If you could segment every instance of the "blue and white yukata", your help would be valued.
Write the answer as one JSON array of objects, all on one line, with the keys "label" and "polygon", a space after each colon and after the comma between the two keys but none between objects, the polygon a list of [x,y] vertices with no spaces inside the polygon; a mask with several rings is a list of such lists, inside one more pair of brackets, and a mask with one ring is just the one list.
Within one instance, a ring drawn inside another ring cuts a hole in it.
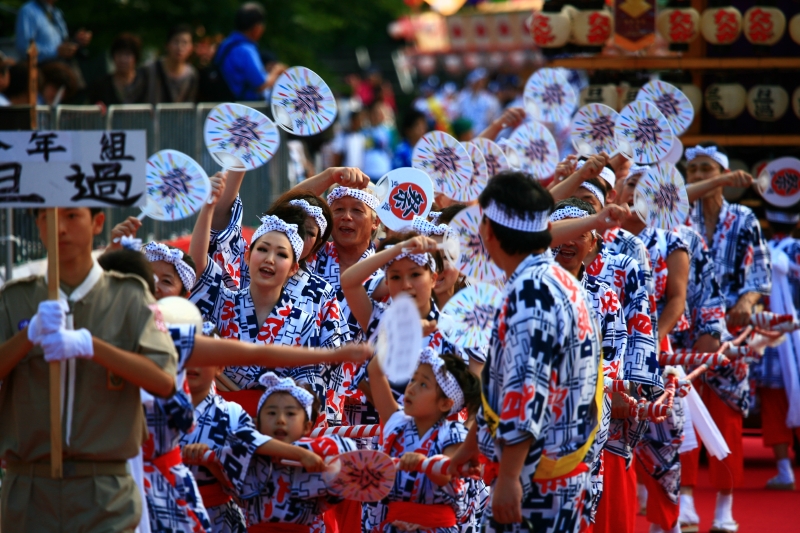
[{"label": "blue and white yukata", "polygon": [[210,531],[211,524],[194,478],[189,468],[181,462],[179,442],[182,437],[193,430],[195,424],[194,411],[185,376],[185,366],[193,351],[196,329],[194,325],[168,326],[169,333],[174,343],[178,356],[176,391],[174,395],[166,399],[155,398],[142,390],[142,397],[147,424],[148,437],[143,446],[144,478],[145,497],[152,532],[168,532],[197,533]]},{"label": "blue and white yukata", "polygon": [[644,284],[648,294],[653,294],[654,291],[653,268],[647,248],[640,238],[627,231],[619,227],[607,230],[603,235],[603,241],[610,252],[626,255],[636,261],[644,277]]},{"label": "blue and white yukata", "polygon": [[[208,445],[213,452],[226,477],[225,484],[221,483],[207,467],[193,464],[190,468],[201,491],[222,492],[234,497],[238,496],[241,492],[245,476],[251,461],[259,447],[269,441],[270,437],[261,434],[257,431],[252,419],[238,404],[226,401],[214,392],[212,384],[212,390],[195,408],[195,429],[181,437],[180,445],[202,443]],[[247,533],[245,516],[233,498],[212,507],[206,500],[206,507],[210,520],[212,533]]]},{"label": "blue and white yukata", "polygon": [[[454,478],[446,485],[440,487],[434,483],[423,473],[398,470],[392,490],[385,499],[376,504],[364,504],[362,530],[371,533],[396,533],[400,530],[385,521],[389,502],[409,502],[430,505],[447,505],[452,507],[458,521],[468,510],[467,506],[472,502],[467,501],[467,485],[477,480]],[[401,408],[384,423],[382,450],[385,454],[398,459],[408,452],[418,453],[430,457],[443,454],[444,450],[451,446],[459,445],[465,441],[467,431],[462,423],[442,418],[423,435],[419,435],[414,419],[406,415]],[[441,527],[433,529],[419,529],[425,533],[458,533],[461,527],[457,525],[453,527]]]},{"label": "blue and white yukata", "polygon": [[[304,471],[301,467],[289,467],[278,464],[269,457],[258,455],[253,458],[246,472],[240,495],[242,508],[249,526],[259,525],[269,532],[269,523],[283,523],[322,527],[319,531],[325,532],[318,519],[330,506],[342,501],[341,497],[329,492],[321,473],[312,473]],[[336,436],[326,436],[314,439],[302,439],[293,444],[323,456],[336,455],[357,449],[352,440]]]},{"label": "blue and white yukata", "polygon": [[[627,348],[628,339],[627,326],[621,305],[616,294],[607,284],[600,281],[595,277],[582,272],[579,278],[593,309],[600,328],[602,343],[603,374],[606,379],[619,380],[624,378],[623,363]],[[592,501],[590,510],[593,517],[603,490],[603,454],[610,435],[611,415],[611,394],[604,394],[600,423],[593,443],[584,461],[591,466]]]},{"label": "blue and white yukata", "polygon": [[[478,443],[481,451],[491,463],[500,463],[504,446],[522,443],[530,438],[530,448],[520,476],[523,492],[521,505],[522,517],[536,532],[575,532],[588,521],[588,510],[591,494],[589,468],[583,461],[601,415],[598,411],[597,390],[601,361],[600,331],[585,291],[574,277],[552,261],[551,253],[526,257],[507,281],[504,291],[504,302],[496,320],[483,377],[484,406],[478,411]],[[578,466],[563,477],[548,479],[541,475],[533,478],[544,458],[552,462],[569,456]],[[484,522],[489,532],[496,531],[489,505]],[[524,531],[523,524],[514,524],[505,531]]]}]

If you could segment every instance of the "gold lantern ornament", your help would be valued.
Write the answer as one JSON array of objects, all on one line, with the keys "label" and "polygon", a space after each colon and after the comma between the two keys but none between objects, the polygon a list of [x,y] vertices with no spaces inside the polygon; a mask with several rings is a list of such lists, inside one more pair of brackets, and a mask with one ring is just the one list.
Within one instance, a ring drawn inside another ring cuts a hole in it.
[{"label": "gold lantern ornament", "polygon": [[789,26],[789,32],[792,39],[796,44],[800,44],[800,13],[794,16],[790,19]]},{"label": "gold lantern ornament", "polygon": [[593,84],[586,87],[580,91],[579,104],[579,108],[591,103],[598,103],[603,104],[615,109],[618,103],[618,94],[617,87],[613,84]]},{"label": "gold lantern ornament", "polygon": [[541,48],[559,48],[565,46],[568,42],[571,36],[571,22],[569,17],[563,12],[534,12],[530,24],[530,30],[535,44]]},{"label": "gold lantern ornament", "polygon": [[709,113],[718,119],[724,120],[737,118],[743,112],[746,105],[747,93],[745,89],[741,84],[735,83],[717,83],[708,86],[705,92],[704,97],[705,106]]},{"label": "gold lantern ornament", "polygon": [[754,6],[747,10],[744,15],[743,25],[745,36],[749,42],[755,45],[771,46],[778,42],[784,34],[786,27],[786,16],[778,9],[773,7],[759,6]]},{"label": "gold lantern ornament", "polygon": [[704,10],[701,17],[701,32],[705,40],[711,44],[720,45],[729,45],[736,41],[741,33],[742,29],[742,15],[740,11],[732,6],[725,7],[711,8]]},{"label": "gold lantern ornament", "polygon": [[659,32],[665,40],[671,44],[687,44],[695,40],[699,34],[700,26],[700,15],[698,11],[692,8],[670,8],[662,11],[658,16],[656,22],[656,26]]},{"label": "gold lantern ornament", "polygon": [[574,13],[572,28],[572,42],[581,46],[602,47],[611,37],[613,33],[614,23],[610,11],[604,10],[581,10]]},{"label": "gold lantern ornament", "polygon": [[800,87],[797,87],[793,93],[792,98],[792,107],[795,114],[800,119]]},{"label": "gold lantern ornament", "polygon": [[789,102],[789,96],[787,92],[783,87],[776,85],[756,85],[751,88],[747,96],[747,108],[750,115],[758,121],[769,122],[773,122],[778,120],[783,117],[788,108]]},{"label": "gold lantern ornament", "polygon": [[675,84],[678,89],[684,93],[689,100],[692,105],[696,114],[701,109],[703,97],[702,92],[700,88],[693,84]]}]

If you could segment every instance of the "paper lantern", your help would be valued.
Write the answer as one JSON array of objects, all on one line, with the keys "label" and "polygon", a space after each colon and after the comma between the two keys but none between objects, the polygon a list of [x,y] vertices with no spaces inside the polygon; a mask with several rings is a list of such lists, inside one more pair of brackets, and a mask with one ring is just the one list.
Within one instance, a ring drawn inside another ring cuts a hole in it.
[{"label": "paper lantern", "polygon": [[571,22],[568,16],[563,13],[541,12],[534,12],[531,22],[531,34],[536,45],[542,48],[557,48],[565,46],[571,37]]},{"label": "paper lantern", "polygon": [[747,108],[751,116],[757,120],[767,122],[773,122],[779,120],[787,111],[789,103],[789,99],[787,91],[780,86],[774,85],[756,85],[751,88],[747,96]]},{"label": "paper lantern", "polygon": [[462,69],[462,61],[460,56],[456,54],[452,54],[444,56],[444,66],[446,71],[451,74],[455,75],[460,73]]},{"label": "paper lantern", "polygon": [[421,55],[417,57],[416,67],[420,74],[427,76],[431,74],[435,71],[436,67],[436,60],[434,56],[430,55]]},{"label": "paper lantern", "polygon": [[706,9],[702,14],[701,21],[701,32],[705,40],[712,44],[725,45],[731,44],[737,40],[742,30],[742,16],[740,11],[734,7],[731,6],[727,7]]},{"label": "paper lantern", "polygon": [[597,103],[607,105],[613,109],[616,108],[618,101],[618,94],[617,87],[612,84],[606,84],[604,85],[590,85],[580,91],[579,107],[592,103]]},{"label": "paper lantern", "polygon": [[786,26],[786,19],[784,14],[779,9],[771,7],[756,6],[747,10],[744,15],[743,26],[746,39],[756,45],[770,46],[778,42],[785,32]]},{"label": "paper lantern", "polygon": [[658,16],[656,22],[656,26],[660,34],[670,43],[684,44],[689,43],[695,40],[699,34],[700,24],[700,14],[695,9],[689,8],[681,8],[679,9],[664,9]]},{"label": "paper lantern", "polygon": [[792,98],[792,107],[795,114],[800,119],[800,87],[797,87],[793,93]]},{"label": "paper lantern", "polygon": [[525,64],[526,60],[526,53],[522,50],[514,50],[509,53],[508,57],[509,65],[515,68],[521,68]]},{"label": "paper lantern", "polygon": [[619,96],[618,103],[616,107],[617,110],[621,110],[630,103],[636,100],[640,87],[632,87],[625,85],[621,85],[618,90],[619,92]]},{"label": "paper lantern", "polygon": [[691,103],[695,113],[698,113],[701,108],[702,104],[702,92],[700,88],[692,84],[675,84],[687,97]]},{"label": "paper lantern", "polygon": [[720,83],[708,86],[705,92],[704,99],[706,108],[711,115],[719,119],[732,119],[738,117],[744,110],[746,103],[746,98],[747,94],[745,89],[741,84],[735,83]]},{"label": "paper lantern", "polygon": [[574,16],[572,30],[572,40],[577,44],[584,46],[602,47],[611,36],[613,32],[613,18],[610,12],[605,10],[587,10],[585,11],[577,11]]},{"label": "paper lantern", "polygon": [[482,64],[483,60],[480,54],[474,53],[468,53],[463,56],[463,62],[465,67],[469,70],[473,70],[477,68]]},{"label": "paper lantern", "polygon": [[795,14],[797,15],[793,16],[789,23],[789,32],[792,39],[795,43],[800,44],[800,14]]}]

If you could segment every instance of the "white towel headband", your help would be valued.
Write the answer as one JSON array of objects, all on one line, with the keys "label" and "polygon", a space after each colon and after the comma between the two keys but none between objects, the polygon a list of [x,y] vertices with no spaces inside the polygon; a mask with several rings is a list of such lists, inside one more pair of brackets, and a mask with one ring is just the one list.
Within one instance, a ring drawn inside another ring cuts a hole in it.
[{"label": "white towel headband", "polygon": [[310,203],[304,199],[296,199],[289,202],[290,205],[301,207],[305,211],[307,215],[313,218],[317,224],[320,230],[320,235],[326,231],[327,227],[327,221],[324,216],[322,208],[310,205]]},{"label": "white towel headband", "polygon": [[260,399],[257,407],[256,416],[260,413],[262,407],[268,397],[277,392],[285,392],[289,394],[297,400],[303,408],[306,413],[309,421],[315,422],[311,418],[311,413],[314,397],[310,392],[300,387],[290,377],[280,378],[273,372],[267,372],[259,377],[259,383],[266,388]]},{"label": "white towel headband", "polygon": [[304,246],[304,240],[299,236],[297,224],[288,224],[276,216],[268,215],[261,218],[261,225],[257,228],[252,237],[250,243],[251,248],[260,237],[272,231],[277,231],[285,234],[289,240],[295,255],[295,260],[300,262]]},{"label": "white towel headband", "polygon": [[166,245],[162,243],[150,242],[143,247],[144,254],[148,261],[152,262],[159,261],[164,261],[173,265],[186,291],[191,290],[195,283],[196,279],[196,271],[183,260],[184,252],[176,248],[170,248]]}]

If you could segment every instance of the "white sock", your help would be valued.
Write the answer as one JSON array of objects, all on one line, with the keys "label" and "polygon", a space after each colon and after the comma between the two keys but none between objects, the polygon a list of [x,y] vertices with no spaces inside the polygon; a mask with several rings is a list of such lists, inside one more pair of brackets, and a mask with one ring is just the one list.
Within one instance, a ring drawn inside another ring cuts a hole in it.
[{"label": "white sock", "polygon": [[648,492],[646,486],[642,484],[637,484],[637,496],[640,508],[642,507],[646,507],[648,495]]},{"label": "white sock", "polygon": [[778,475],[782,482],[789,483],[794,482],[794,474],[791,465],[790,459],[786,458],[787,459],[781,459],[777,461]]},{"label": "white sock", "polygon": [[659,525],[651,523],[649,529],[649,533],[665,533],[664,531]]},{"label": "white sock", "polygon": [[696,511],[693,496],[688,494],[680,494],[680,516],[679,521],[684,523],[695,524],[699,523],[699,518]]},{"label": "white sock", "polygon": [[726,495],[718,492],[716,501],[715,518],[714,517],[715,523],[725,524],[734,522],[732,514],[732,508],[733,494],[728,494]]}]

